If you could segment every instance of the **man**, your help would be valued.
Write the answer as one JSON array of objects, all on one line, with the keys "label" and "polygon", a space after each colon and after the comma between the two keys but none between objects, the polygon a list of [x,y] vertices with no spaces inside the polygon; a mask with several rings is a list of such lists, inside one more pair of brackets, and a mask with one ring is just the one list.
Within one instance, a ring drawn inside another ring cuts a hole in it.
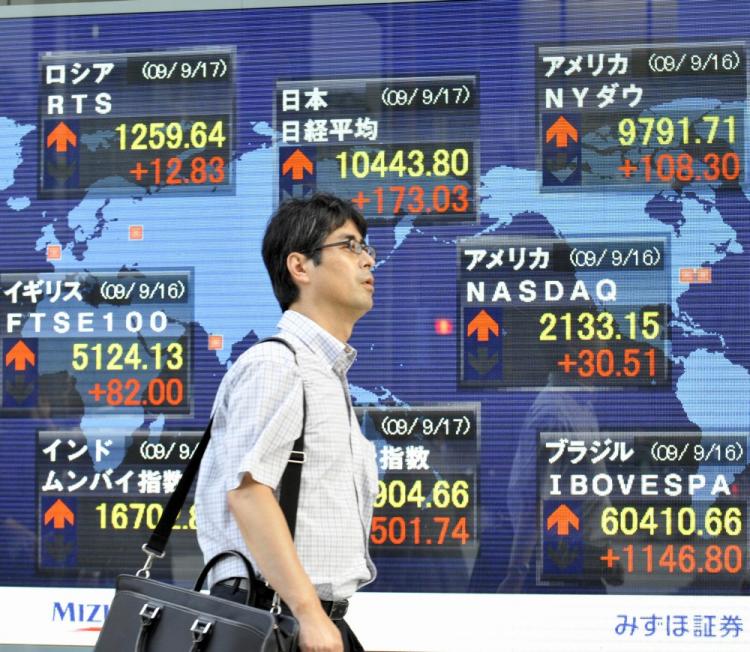
[{"label": "man", "polygon": [[[351,406],[346,373],[357,354],[348,344],[354,324],[373,306],[375,250],[364,243],[367,228],[363,217],[350,205],[330,195],[318,194],[307,200],[292,200],[283,204],[268,223],[263,243],[263,256],[277,300],[284,312],[279,324],[279,335],[293,346],[297,356],[280,342],[260,343],[242,354],[223,379],[215,401],[212,439],[203,459],[196,492],[198,539],[206,560],[225,549],[243,550],[300,623],[300,649],[319,652],[363,649],[343,619],[347,600],[353,592],[376,577],[368,551],[369,528],[378,481],[374,446],[363,437]],[[277,500],[279,483],[303,424],[303,395],[306,405],[304,454],[294,542]],[[244,601],[244,588],[237,578],[246,574],[238,561],[232,559],[221,562],[212,574],[213,594]]]}]

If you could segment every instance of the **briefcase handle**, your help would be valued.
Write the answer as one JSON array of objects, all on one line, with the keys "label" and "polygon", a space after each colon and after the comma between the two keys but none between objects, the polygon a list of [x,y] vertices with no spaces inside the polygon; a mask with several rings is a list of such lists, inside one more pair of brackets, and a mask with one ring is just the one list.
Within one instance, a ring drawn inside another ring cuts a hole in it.
[{"label": "briefcase handle", "polygon": [[245,599],[244,604],[249,606],[253,603],[256,592],[256,583],[257,581],[253,567],[251,563],[244,554],[235,550],[227,550],[216,555],[207,562],[196,581],[193,590],[197,592],[201,591],[211,569],[219,562],[228,557],[234,557],[239,559],[244,565],[248,582],[248,588]]},{"label": "briefcase handle", "polygon": [[[147,557],[143,567],[136,572],[136,576],[148,579],[154,560],[164,558],[167,544],[178,515],[184,504],[198,471],[201,460],[210,441],[213,418],[212,416],[199,443],[188,463],[158,522],[147,543],[141,547]],[[301,472],[305,457],[304,452],[304,437],[306,422],[306,399],[303,385],[303,405],[301,433],[295,441],[286,467],[280,482],[279,503],[293,539],[295,534],[298,501],[301,481]],[[296,365],[296,349],[286,340],[279,337],[268,337],[255,344],[272,341],[280,343],[287,347],[294,355]],[[215,556],[206,566],[207,569],[216,558]]]}]

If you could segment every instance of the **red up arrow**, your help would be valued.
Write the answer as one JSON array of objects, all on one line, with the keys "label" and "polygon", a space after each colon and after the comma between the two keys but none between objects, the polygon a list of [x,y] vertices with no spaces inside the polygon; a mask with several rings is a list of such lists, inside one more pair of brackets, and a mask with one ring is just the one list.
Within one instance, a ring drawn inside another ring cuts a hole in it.
[{"label": "red up arrow", "polygon": [[556,147],[561,148],[567,147],[568,143],[568,138],[571,138],[574,142],[578,142],[578,131],[561,115],[549,128],[546,133],[546,142],[550,142],[554,137]]},{"label": "red up arrow", "polygon": [[57,152],[65,152],[68,148],[68,143],[72,147],[77,146],[77,136],[64,122],[60,122],[48,135],[47,140],[47,149],[54,145]]},{"label": "red up arrow", "polygon": [[33,367],[35,364],[35,354],[21,339],[7,352],[5,359],[5,366],[9,366],[13,363],[15,371],[22,371],[26,369],[27,363]]},{"label": "red up arrow", "polygon": [[75,522],[75,515],[65,503],[61,499],[57,499],[53,505],[45,512],[44,519],[44,524],[48,525],[52,520],[54,529],[64,529],[66,522],[73,526]]},{"label": "red up arrow", "polygon": [[304,172],[306,171],[312,175],[314,168],[313,164],[310,160],[300,149],[296,149],[287,159],[282,166],[282,174],[286,175],[291,171],[293,180],[298,181],[304,179]]},{"label": "red up arrow", "polygon": [[580,524],[579,519],[571,509],[564,504],[560,504],[547,519],[546,528],[550,530],[557,526],[557,534],[560,536],[569,536],[571,526],[578,531]]},{"label": "red up arrow", "polygon": [[468,325],[467,334],[469,337],[476,332],[478,341],[481,342],[487,342],[489,339],[489,333],[492,332],[495,336],[499,335],[499,325],[485,310],[481,310],[471,321]]}]

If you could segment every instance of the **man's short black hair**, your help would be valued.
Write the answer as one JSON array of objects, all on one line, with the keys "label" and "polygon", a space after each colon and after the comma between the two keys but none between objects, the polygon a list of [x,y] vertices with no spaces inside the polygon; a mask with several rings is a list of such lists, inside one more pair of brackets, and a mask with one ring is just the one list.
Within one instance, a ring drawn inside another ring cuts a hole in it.
[{"label": "man's short black hair", "polygon": [[263,239],[262,252],[264,262],[269,274],[274,293],[283,311],[287,309],[299,297],[299,290],[293,281],[287,267],[287,258],[290,253],[299,252],[312,258],[315,265],[319,264],[321,251],[313,251],[323,244],[328,235],[343,225],[348,219],[353,222],[364,240],[367,233],[367,225],[362,214],[348,202],[328,193],[317,193],[306,199],[291,199],[284,202],[270,219]]}]

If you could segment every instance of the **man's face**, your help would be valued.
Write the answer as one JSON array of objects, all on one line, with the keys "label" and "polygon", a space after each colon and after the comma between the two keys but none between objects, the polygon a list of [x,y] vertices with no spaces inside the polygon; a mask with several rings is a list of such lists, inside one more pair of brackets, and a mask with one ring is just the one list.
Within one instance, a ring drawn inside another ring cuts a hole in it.
[{"label": "man's face", "polygon": [[[364,251],[356,255],[345,243],[341,245],[323,248],[319,251],[320,263],[316,266],[311,259],[306,266],[311,279],[310,288],[312,298],[318,306],[346,313],[356,321],[373,307],[374,283],[372,271],[375,260]],[[361,242],[363,238],[352,220],[348,221],[327,236],[323,245],[350,240]]]}]

